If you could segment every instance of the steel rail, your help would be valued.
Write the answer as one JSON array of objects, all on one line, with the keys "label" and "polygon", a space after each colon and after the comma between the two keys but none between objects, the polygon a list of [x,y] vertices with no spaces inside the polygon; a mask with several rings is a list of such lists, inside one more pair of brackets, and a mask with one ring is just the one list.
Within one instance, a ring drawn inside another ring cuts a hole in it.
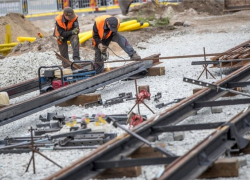
[{"label": "steel rail", "polygon": [[[120,68],[115,69],[109,72],[106,72],[90,78],[83,80],[77,82],[69,85],[52,91],[38,96],[23,102],[8,106],[4,108],[0,109],[0,126],[4,125],[26,116],[60,103],[73,98],[77,96],[82,94],[91,92],[96,89],[105,85],[127,78],[140,72],[152,66],[153,66],[153,61],[143,61],[141,62],[131,63]],[[150,57],[156,57],[160,55],[155,55]]]},{"label": "steel rail", "polygon": [[[46,180],[58,179],[62,180],[71,178],[72,179],[88,179],[93,177],[97,175],[105,169],[99,169],[94,166],[94,164],[103,161],[118,160],[129,155],[133,152],[143,144],[140,140],[128,134],[123,134],[95,150],[86,157],[84,157],[73,163],[68,167],[66,167],[50,176]],[[214,100],[226,94],[226,92],[219,90],[215,90],[207,88],[204,88],[193,95],[183,100],[177,104],[173,107],[168,109],[164,112],[159,115],[144,122],[133,130],[136,133],[140,136],[144,138],[154,137],[159,132],[154,132],[153,128],[155,128],[163,126],[174,125],[183,120],[187,117],[193,114],[200,109],[194,109],[194,103],[197,102],[207,100]],[[226,85],[231,82],[236,82],[245,81],[250,78],[250,65],[247,65],[236,71],[224,78],[215,83],[216,84],[222,87]]]},{"label": "steel rail", "polygon": [[215,161],[228,150],[237,144],[238,149],[242,149],[249,144],[249,140],[243,138],[243,136],[246,132],[250,130],[250,108],[245,111],[241,112],[229,121],[219,128],[218,128],[205,139],[197,145],[184,155],[176,160],[170,164],[168,166],[163,174],[158,180],[182,180],[195,179],[200,175],[213,164],[214,160]]},{"label": "steel rail", "polygon": [[39,82],[38,78],[33,78],[35,79],[31,79],[17,84],[6,87],[0,89],[0,92],[7,92],[9,96],[9,98],[14,98],[28,93],[36,90],[39,90]]},{"label": "steel rail", "polygon": [[[12,98],[31,92],[35,90],[38,90],[38,85],[39,83],[38,78],[34,78],[34,79],[29,80],[21,83],[3,88],[0,89],[0,92],[7,92],[10,98]],[[240,53],[232,52],[226,52],[224,53],[218,53],[202,54],[188,55],[178,56],[174,56],[162,57],[152,58],[148,57],[137,61],[157,60],[172,59],[190,58],[195,57],[204,57],[204,55],[206,56],[233,55],[238,54]],[[208,63],[202,61],[198,61],[192,62],[192,65],[211,64],[219,64],[219,62],[224,62],[228,63],[229,62],[233,62],[237,60],[230,60],[232,61],[224,60],[220,60],[218,61],[208,61]],[[134,60],[111,60],[113,61],[97,62],[97,64],[106,63],[126,62],[136,61]],[[64,59],[66,58],[61,57],[57,52],[56,54],[60,60]],[[247,59],[242,59],[242,61],[245,61],[249,59]],[[244,43],[245,44],[249,42]],[[238,60],[236,61],[241,61],[239,60]]]}]

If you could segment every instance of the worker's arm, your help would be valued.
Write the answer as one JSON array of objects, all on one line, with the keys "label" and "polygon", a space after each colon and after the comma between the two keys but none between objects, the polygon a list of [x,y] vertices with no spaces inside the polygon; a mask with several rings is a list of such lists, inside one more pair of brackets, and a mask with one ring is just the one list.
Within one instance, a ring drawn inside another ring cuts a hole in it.
[{"label": "worker's arm", "polygon": [[99,37],[98,30],[96,24],[97,23],[94,23],[93,30],[93,38],[95,41],[97,47],[100,42],[101,44],[101,38]]},{"label": "worker's arm", "polygon": [[72,35],[72,30],[77,27],[79,28],[78,19],[78,17],[74,22],[72,28],[67,31],[65,30],[57,24],[57,21],[56,24],[57,28],[60,35],[61,36],[65,38],[66,38]]}]

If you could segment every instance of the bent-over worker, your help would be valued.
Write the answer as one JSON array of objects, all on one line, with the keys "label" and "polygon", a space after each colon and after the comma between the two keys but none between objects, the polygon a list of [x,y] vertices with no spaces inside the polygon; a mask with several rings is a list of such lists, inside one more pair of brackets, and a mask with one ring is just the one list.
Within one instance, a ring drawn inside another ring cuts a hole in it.
[{"label": "bent-over worker", "polygon": [[[132,60],[137,60],[142,58],[136,53],[136,52],[133,48],[128,42],[126,38],[119,33],[117,31],[119,27],[119,19],[115,17],[108,15],[104,15],[96,18],[95,21],[93,28],[93,44],[95,52],[95,62],[103,62],[102,53],[106,54],[107,49],[111,41],[118,43],[119,46],[129,55]],[[97,63],[95,64],[96,68],[96,73],[100,73],[104,71],[104,64],[102,63]]]},{"label": "bent-over worker", "polygon": [[[71,44],[73,51],[73,60],[76,61],[80,60],[79,51],[79,39],[78,35],[80,30],[79,29],[78,16],[76,15],[71,7],[66,7],[64,10],[62,15],[58,15],[55,19],[56,19],[56,23],[54,33],[54,35],[57,39],[58,45],[60,53],[64,58],[69,59],[68,50],[68,46],[67,41],[69,40]],[[64,68],[70,66],[63,62],[62,64]]]}]

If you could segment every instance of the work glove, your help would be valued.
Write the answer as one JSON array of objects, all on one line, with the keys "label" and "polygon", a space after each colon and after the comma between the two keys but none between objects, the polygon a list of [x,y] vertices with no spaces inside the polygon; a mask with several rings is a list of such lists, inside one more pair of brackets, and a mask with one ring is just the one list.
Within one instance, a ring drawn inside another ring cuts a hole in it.
[{"label": "work glove", "polygon": [[79,34],[79,30],[80,31],[78,27],[76,29],[75,27],[72,31],[72,35],[76,35]]},{"label": "work glove", "polygon": [[99,43],[98,46],[99,50],[100,48],[101,53],[106,52],[107,48],[107,46],[106,46],[101,43]]},{"label": "work glove", "polygon": [[61,42],[63,42],[64,37],[60,36],[56,38],[58,39],[57,40]]}]

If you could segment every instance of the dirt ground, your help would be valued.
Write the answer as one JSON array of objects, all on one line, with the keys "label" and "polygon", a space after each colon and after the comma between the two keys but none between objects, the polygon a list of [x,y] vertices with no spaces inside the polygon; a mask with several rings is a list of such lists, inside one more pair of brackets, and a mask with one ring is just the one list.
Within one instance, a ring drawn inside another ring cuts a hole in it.
[{"label": "dirt ground", "polygon": [[[129,18],[136,18],[140,16],[146,17],[154,15],[157,19],[168,17],[170,21],[169,25],[158,27],[150,27],[135,31],[125,32],[121,32],[128,40],[132,46],[136,46],[141,42],[145,41],[158,34],[173,32],[177,32],[185,30],[190,31],[195,31],[196,33],[215,32],[226,32],[229,28],[231,31],[234,26],[242,26],[245,22],[247,25],[250,17],[250,11],[242,11],[234,13],[223,13],[222,4],[214,0],[185,0],[178,5],[172,6],[162,5],[157,8],[151,3],[145,3],[130,9],[128,16],[117,15],[120,19]],[[37,32],[42,32],[45,37],[43,38],[38,38],[35,42],[31,43],[27,42],[21,45],[16,46],[8,56],[18,55],[22,53],[38,51],[38,52],[51,51],[59,51],[54,37],[52,36],[54,27],[55,20],[54,19],[42,21],[43,20],[31,21],[18,14],[9,14],[4,17],[0,17],[0,27],[3,33],[5,30],[5,24],[10,23],[12,27],[12,39],[14,42],[17,36],[32,36],[37,37]],[[79,16],[80,32],[91,31],[96,15],[87,15],[85,16]],[[92,41],[89,40],[82,44],[80,54],[83,59],[93,59],[94,53],[92,46]],[[125,54],[118,45],[114,43],[109,47],[119,55]],[[4,41],[4,36],[1,36],[0,43]],[[153,24],[155,22],[149,22]]]},{"label": "dirt ground", "polygon": [[12,13],[8,14],[6,16],[0,17],[0,31],[3,32],[1,36],[0,37],[0,44],[4,43],[5,39],[5,37],[4,35],[6,31],[6,27],[5,26],[6,24],[10,24],[11,26],[12,39],[11,37],[12,42],[17,42],[17,36],[32,37],[37,37],[39,32],[46,36],[48,36],[48,34],[40,29],[40,28],[35,26],[27,19],[22,15],[20,14],[15,13]]}]

